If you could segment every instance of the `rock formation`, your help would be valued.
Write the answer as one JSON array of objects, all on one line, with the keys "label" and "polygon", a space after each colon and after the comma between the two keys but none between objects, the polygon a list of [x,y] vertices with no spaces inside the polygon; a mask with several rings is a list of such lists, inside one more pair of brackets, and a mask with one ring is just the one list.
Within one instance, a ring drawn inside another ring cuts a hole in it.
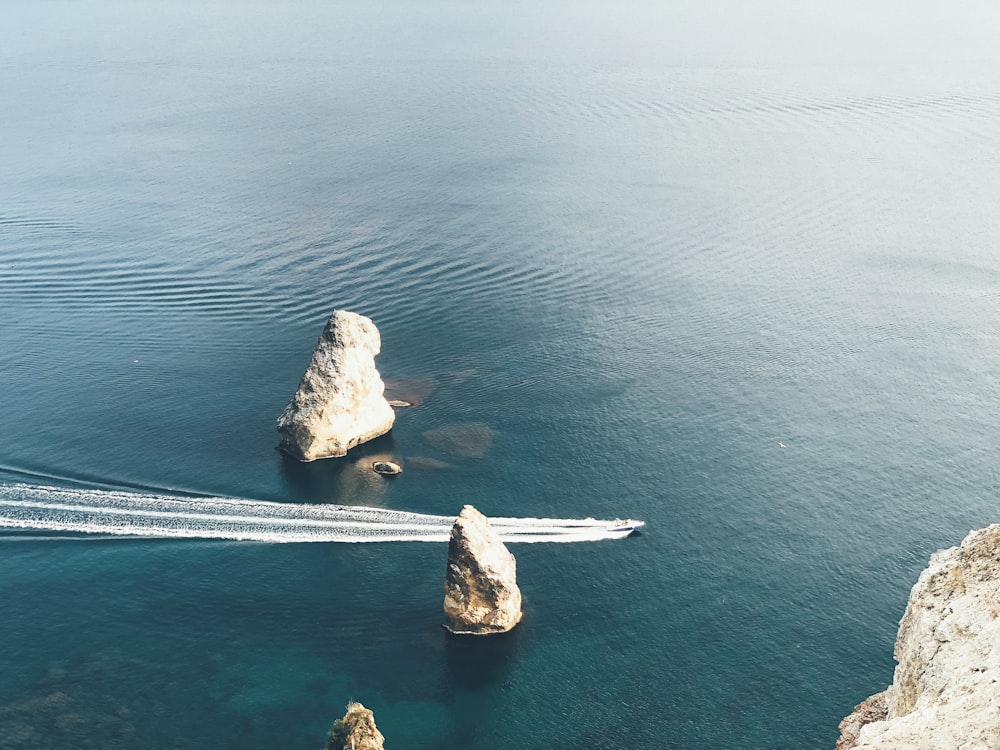
[{"label": "rock formation", "polygon": [[838,750],[860,749],[897,750],[941,750],[945,748],[1000,748],[1000,557],[1000,524],[970,533],[960,546],[936,552],[912,589],[899,629],[894,654],[897,664],[893,682],[884,693],[884,712],[877,707],[881,694],[873,696],[842,722]]},{"label": "rock formation", "polygon": [[397,461],[380,460],[372,463],[372,470],[379,474],[389,476],[393,476],[402,473],[403,467]]},{"label": "rock formation", "polygon": [[873,695],[855,707],[854,711],[840,722],[839,729],[841,733],[834,750],[849,750],[856,747],[862,727],[877,721],[884,721],[887,717],[887,709],[884,691]]},{"label": "rock formation", "polygon": [[521,619],[521,595],[516,582],[516,561],[492,528],[488,519],[471,505],[465,505],[452,529],[449,544],[445,589],[444,610],[447,620],[444,627],[452,633],[461,634],[486,635],[510,631]]},{"label": "rock formation", "polygon": [[327,739],[324,750],[384,750],[384,737],[378,730],[375,724],[373,712],[359,703],[353,701],[348,704],[346,713],[344,717],[335,721]]},{"label": "rock formation", "polygon": [[394,423],[395,413],[383,396],[384,386],[373,360],[380,350],[380,335],[371,319],[354,313],[338,310],[333,313],[320,336],[310,362],[296,392],[278,419],[277,427],[281,437],[280,449],[303,461],[346,455],[349,449],[389,431]]}]

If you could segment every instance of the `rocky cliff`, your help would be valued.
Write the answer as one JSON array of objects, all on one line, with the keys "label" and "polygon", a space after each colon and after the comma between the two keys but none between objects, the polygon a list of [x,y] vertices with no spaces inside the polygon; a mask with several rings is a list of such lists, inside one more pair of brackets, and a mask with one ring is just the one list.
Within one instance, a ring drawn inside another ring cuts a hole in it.
[{"label": "rocky cliff", "polygon": [[327,739],[324,750],[384,750],[383,744],[384,738],[375,725],[373,712],[357,702],[350,702],[344,717],[335,721]]},{"label": "rocky cliff", "polygon": [[893,682],[884,693],[873,696],[842,722],[838,750],[860,749],[899,750],[942,750],[948,748],[988,749],[1000,747],[1000,561],[1000,524],[970,533],[960,546],[935,553],[913,588],[899,628],[894,654],[897,664]]},{"label": "rocky cliff", "polygon": [[492,528],[487,518],[470,505],[465,505],[452,529],[449,544],[445,589],[444,610],[447,620],[444,627],[453,633],[485,635],[510,631],[521,619],[521,595],[516,582],[516,561]]},{"label": "rocky cliff", "polygon": [[389,431],[394,423],[395,413],[384,396],[384,385],[373,360],[380,350],[380,334],[370,319],[355,313],[339,310],[333,313],[320,336],[309,364],[295,394],[278,419],[277,428],[281,436],[280,449],[303,461],[346,455],[349,449]]}]

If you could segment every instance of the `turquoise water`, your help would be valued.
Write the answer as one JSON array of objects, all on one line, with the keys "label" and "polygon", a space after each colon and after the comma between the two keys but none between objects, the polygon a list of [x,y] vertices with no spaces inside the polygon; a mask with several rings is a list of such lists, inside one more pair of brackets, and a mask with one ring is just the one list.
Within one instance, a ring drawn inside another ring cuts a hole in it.
[{"label": "turquoise water", "polygon": [[[316,748],[349,698],[371,706],[391,748],[832,748],[840,717],[892,678],[892,640],[910,588],[931,552],[995,520],[1000,356],[997,55],[983,30],[1000,19],[986,2],[949,10],[898,3],[802,9],[781,2],[674,4],[263,3],[112,3],[8,2],[0,26],[0,482],[291,503],[349,504],[448,516],[470,502],[492,516],[645,518],[648,533],[620,542],[515,545],[526,620],[510,637],[468,644],[441,631],[444,544],[301,544],[108,538],[25,530],[0,531],[0,734],[8,748]],[[381,373],[427,393],[388,435],[342,460],[301,465],[277,454],[274,421],[296,386],[327,315],[336,307],[368,314],[382,330]],[[389,482],[364,471],[372,456],[390,454],[410,465]],[[471,424],[481,443],[457,450],[431,433]]]}]

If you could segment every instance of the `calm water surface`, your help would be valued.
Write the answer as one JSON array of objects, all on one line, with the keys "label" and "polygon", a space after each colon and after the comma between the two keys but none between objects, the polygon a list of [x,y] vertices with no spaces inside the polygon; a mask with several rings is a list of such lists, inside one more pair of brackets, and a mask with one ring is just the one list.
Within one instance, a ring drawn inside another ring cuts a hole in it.
[{"label": "calm water surface", "polygon": [[[649,532],[624,542],[516,546],[526,621],[509,637],[479,644],[446,639],[440,628],[445,547],[437,544],[285,544],[85,538],[19,531],[0,532],[0,737],[8,748],[317,748],[350,698],[372,707],[391,748],[830,748],[841,716],[892,678],[892,641],[909,589],[932,550],[957,543],[968,530],[997,520],[1000,377],[999,58],[984,31],[999,22],[994,5],[973,1],[959,11],[895,2],[806,9],[790,3],[487,3],[13,2],[0,11],[0,482],[361,505],[450,515],[469,502],[491,515],[646,518]],[[274,421],[295,388],[326,316],[338,306],[371,316],[383,332],[382,375],[416,381],[429,395],[385,437],[345,460],[302,466],[277,454]],[[376,453],[445,462],[386,483],[363,470]],[[423,433],[471,423],[490,429],[484,451],[451,449]]]}]

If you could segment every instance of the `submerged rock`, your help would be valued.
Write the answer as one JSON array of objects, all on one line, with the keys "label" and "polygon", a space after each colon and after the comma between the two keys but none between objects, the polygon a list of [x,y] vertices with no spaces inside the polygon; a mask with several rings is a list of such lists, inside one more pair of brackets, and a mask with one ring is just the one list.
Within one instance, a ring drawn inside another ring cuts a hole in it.
[{"label": "submerged rock", "polygon": [[327,739],[324,750],[384,750],[384,738],[375,725],[373,712],[359,703],[353,701],[348,704],[346,713],[344,717],[335,721]]},{"label": "submerged rock", "polygon": [[434,447],[458,455],[477,458],[483,456],[491,444],[494,434],[493,430],[487,425],[480,423],[457,423],[430,430],[423,432],[423,438]]},{"label": "submerged rock", "polygon": [[436,386],[436,381],[429,379],[397,379],[385,381],[385,395],[391,405],[401,407],[413,407],[418,406],[432,393]]},{"label": "submerged rock", "polygon": [[453,526],[449,543],[445,588],[444,610],[447,620],[444,627],[452,633],[482,635],[507,632],[517,625],[522,617],[520,592],[516,582],[516,561],[492,528],[488,519],[471,505],[466,505]]},{"label": "submerged rock", "polygon": [[412,469],[431,470],[445,470],[453,468],[451,464],[437,459],[421,456],[409,456],[406,461],[406,465]]},{"label": "submerged rock", "polygon": [[[842,735],[838,750],[853,748],[887,750],[939,750],[945,748],[1000,748],[1000,561],[1000,524],[970,533],[960,546],[936,552],[912,589],[898,632],[894,653],[897,664],[893,682],[884,693],[885,712],[880,720],[878,711],[867,712],[871,720],[856,729],[854,742]],[[857,710],[840,727],[856,716]]]},{"label": "submerged rock", "polygon": [[118,695],[108,695],[85,679],[82,684],[76,681],[78,674],[68,675],[64,674],[58,679],[78,695],[74,698],[61,690],[0,705],[0,750],[35,750],[39,748],[136,747],[136,727],[129,721],[132,711],[118,703]]},{"label": "submerged rock", "polygon": [[280,449],[303,461],[346,455],[349,449],[388,432],[394,424],[395,413],[384,397],[384,385],[373,360],[380,350],[380,334],[371,320],[355,313],[339,310],[333,313],[320,336],[309,364],[296,392],[278,419],[277,428],[281,436]]}]

